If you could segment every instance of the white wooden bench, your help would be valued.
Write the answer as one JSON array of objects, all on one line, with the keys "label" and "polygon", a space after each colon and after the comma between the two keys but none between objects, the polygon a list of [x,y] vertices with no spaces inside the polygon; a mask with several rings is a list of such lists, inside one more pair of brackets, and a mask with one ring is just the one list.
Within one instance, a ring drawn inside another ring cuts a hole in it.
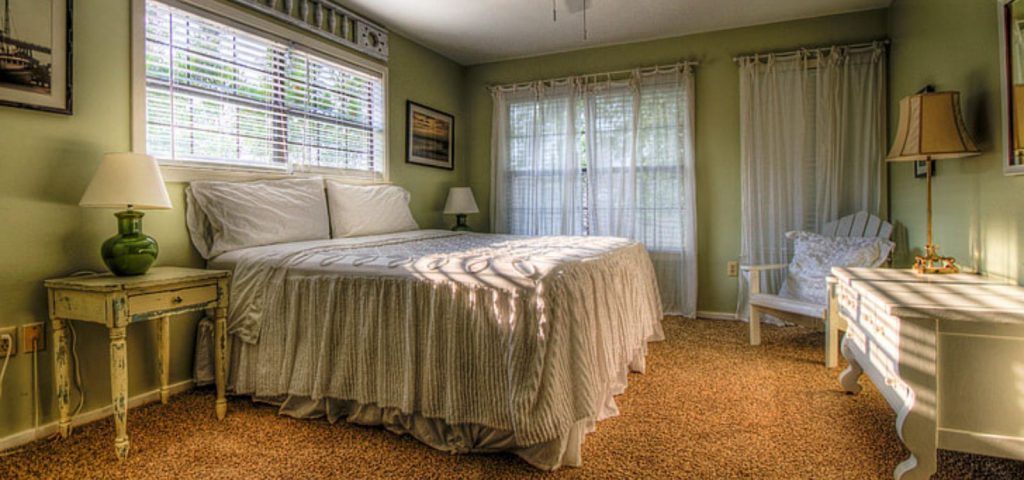
[{"label": "white wooden bench", "polygon": [[[749,331],[750,345],[759,345],[761,341],[761,323],[763,314],[769,314],[782,320],[814,328],[824,327],[825,335],[825,367],[834,368],[838,362],[838,339],[840,330],[845,331],[845,326],[839,316],[829,315],[829,306],[812,303],[764,292],[761,288],[761,272],[788,268],[788,264],[747,265],[742,268],[749,273],[750,310]],[[827,224],[821,229],[820,234],[829,237],[866,237],[891,238],[893,226],[877,217],[862,211],[855,214],[846,216]],[[828,285],[821,285],[824,290]]]}]

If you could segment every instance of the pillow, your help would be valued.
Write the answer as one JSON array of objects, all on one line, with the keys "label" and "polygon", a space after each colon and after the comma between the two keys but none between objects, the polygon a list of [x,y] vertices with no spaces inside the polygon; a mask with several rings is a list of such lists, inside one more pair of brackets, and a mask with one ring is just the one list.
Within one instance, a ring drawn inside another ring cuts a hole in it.
[{"label": "pillow", "polygon": [[292,179],[259,181],[241,183],[205,181],[192,182],[187,191],[188,206],[187,221],[193,244],[206,260],[237,249],[270,244],[326,239],[330,238],[326,198],[322,178]]},{"label": "pillow", "polygon": [[832,267],[858,267],[875,268],[884,263],[894,246],[893,242],[883,238],[863,237],[827,237],[810,232],[795,231],[786,233],[786,237],[794,242],[794,254],[788,267],[780,295],[819,305],[827,305],[827,286],[826,279]]},{"label": "pillow", "polygon": [[408,207],[410,196],[409,192],[399,186],[385,185],[353,185],[327,180],[327,186],[330,221],[333,238],[338,238],[401,232],[419,229]]}]

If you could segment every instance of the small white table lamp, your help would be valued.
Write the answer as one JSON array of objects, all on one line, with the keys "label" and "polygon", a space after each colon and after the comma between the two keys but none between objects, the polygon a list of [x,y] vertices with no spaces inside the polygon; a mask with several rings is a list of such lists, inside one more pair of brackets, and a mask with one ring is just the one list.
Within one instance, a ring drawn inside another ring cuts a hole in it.
[{"label": "small white table lamp", "polygon": [[144,214],[135,209],[170,209],[172,206],[157,161],[148,155],[133,153],[108,153],[104,157],[80,201],[79,206],[86,207],[126,209],[115,214],[118,220],[118,234],[104,242],[101,249],[102,258],[110,271],[119,276],[141,275],[147,271],[159,254],[156,240],[142,232],[142,218]]},{"label": "small white table lamp", "polygon": [[449,192],[443,214],[455,214],[457,223],[452,229],[454,231],[468,231],[469,227],[466,223],[466,215],[480,212],[479,210],[470,187],[452,187]]}]

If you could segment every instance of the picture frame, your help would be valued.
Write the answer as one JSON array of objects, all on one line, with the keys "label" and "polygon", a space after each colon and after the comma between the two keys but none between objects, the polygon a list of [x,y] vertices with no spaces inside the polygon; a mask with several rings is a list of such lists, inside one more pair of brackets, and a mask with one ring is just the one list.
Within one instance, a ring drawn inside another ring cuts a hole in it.
[{"label": "picture frame", "polygon": [[454,170],[455,166],[454,150],[455,142],[455,120],[453,115],[432,108],[407,99],[407,144],[406,163],[450,170]]},{"label": "picture frame", "polygon": [[[914,161],[914,178],[927,178],[927,172],[926,168],[927,162],[923,160]],[[936,162],[932,160],[931,165],[931,175],[934,177],[936,173]]]},{"label": "picture frame", "polygon": [[0,95],[0,105],[70,115],[72,114],[72,87],[73,59],[72,51],[73,0],[0,0]]}]

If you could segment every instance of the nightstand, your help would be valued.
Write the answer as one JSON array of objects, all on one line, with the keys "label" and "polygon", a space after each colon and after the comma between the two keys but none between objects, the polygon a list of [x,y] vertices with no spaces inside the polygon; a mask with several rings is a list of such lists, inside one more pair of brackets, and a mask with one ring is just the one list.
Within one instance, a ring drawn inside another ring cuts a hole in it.
[{"label": "nightstand", "polygon": [[158,363],[161,381],[161,401],[167,404],[169,393],[169,329],[171,316],[194,311],[212,310],[215,321],[215,349],[216,413],[219,420],[225,416],[227,408],[225,389],[227,373],[226,340],[226,319],[228,304],[228,283],[231,272],[223,271],[170,267],[157,267],[140,276],[118,277],[109,273],[47,280],[43,283],[48,291],[48,308],[53,331],[53,340],[55,389],[59,410],[59,432],[64,439],[70,435],[69,352],[66,337],[67,321],[74,320],[104,325],[109,329],[112,402],[116,434],[115,450],[119,459],[124,460],[128,454],[127,417],[128,387],[126,328],[131,324],[152,320],[160,321],[160,342]]}]

